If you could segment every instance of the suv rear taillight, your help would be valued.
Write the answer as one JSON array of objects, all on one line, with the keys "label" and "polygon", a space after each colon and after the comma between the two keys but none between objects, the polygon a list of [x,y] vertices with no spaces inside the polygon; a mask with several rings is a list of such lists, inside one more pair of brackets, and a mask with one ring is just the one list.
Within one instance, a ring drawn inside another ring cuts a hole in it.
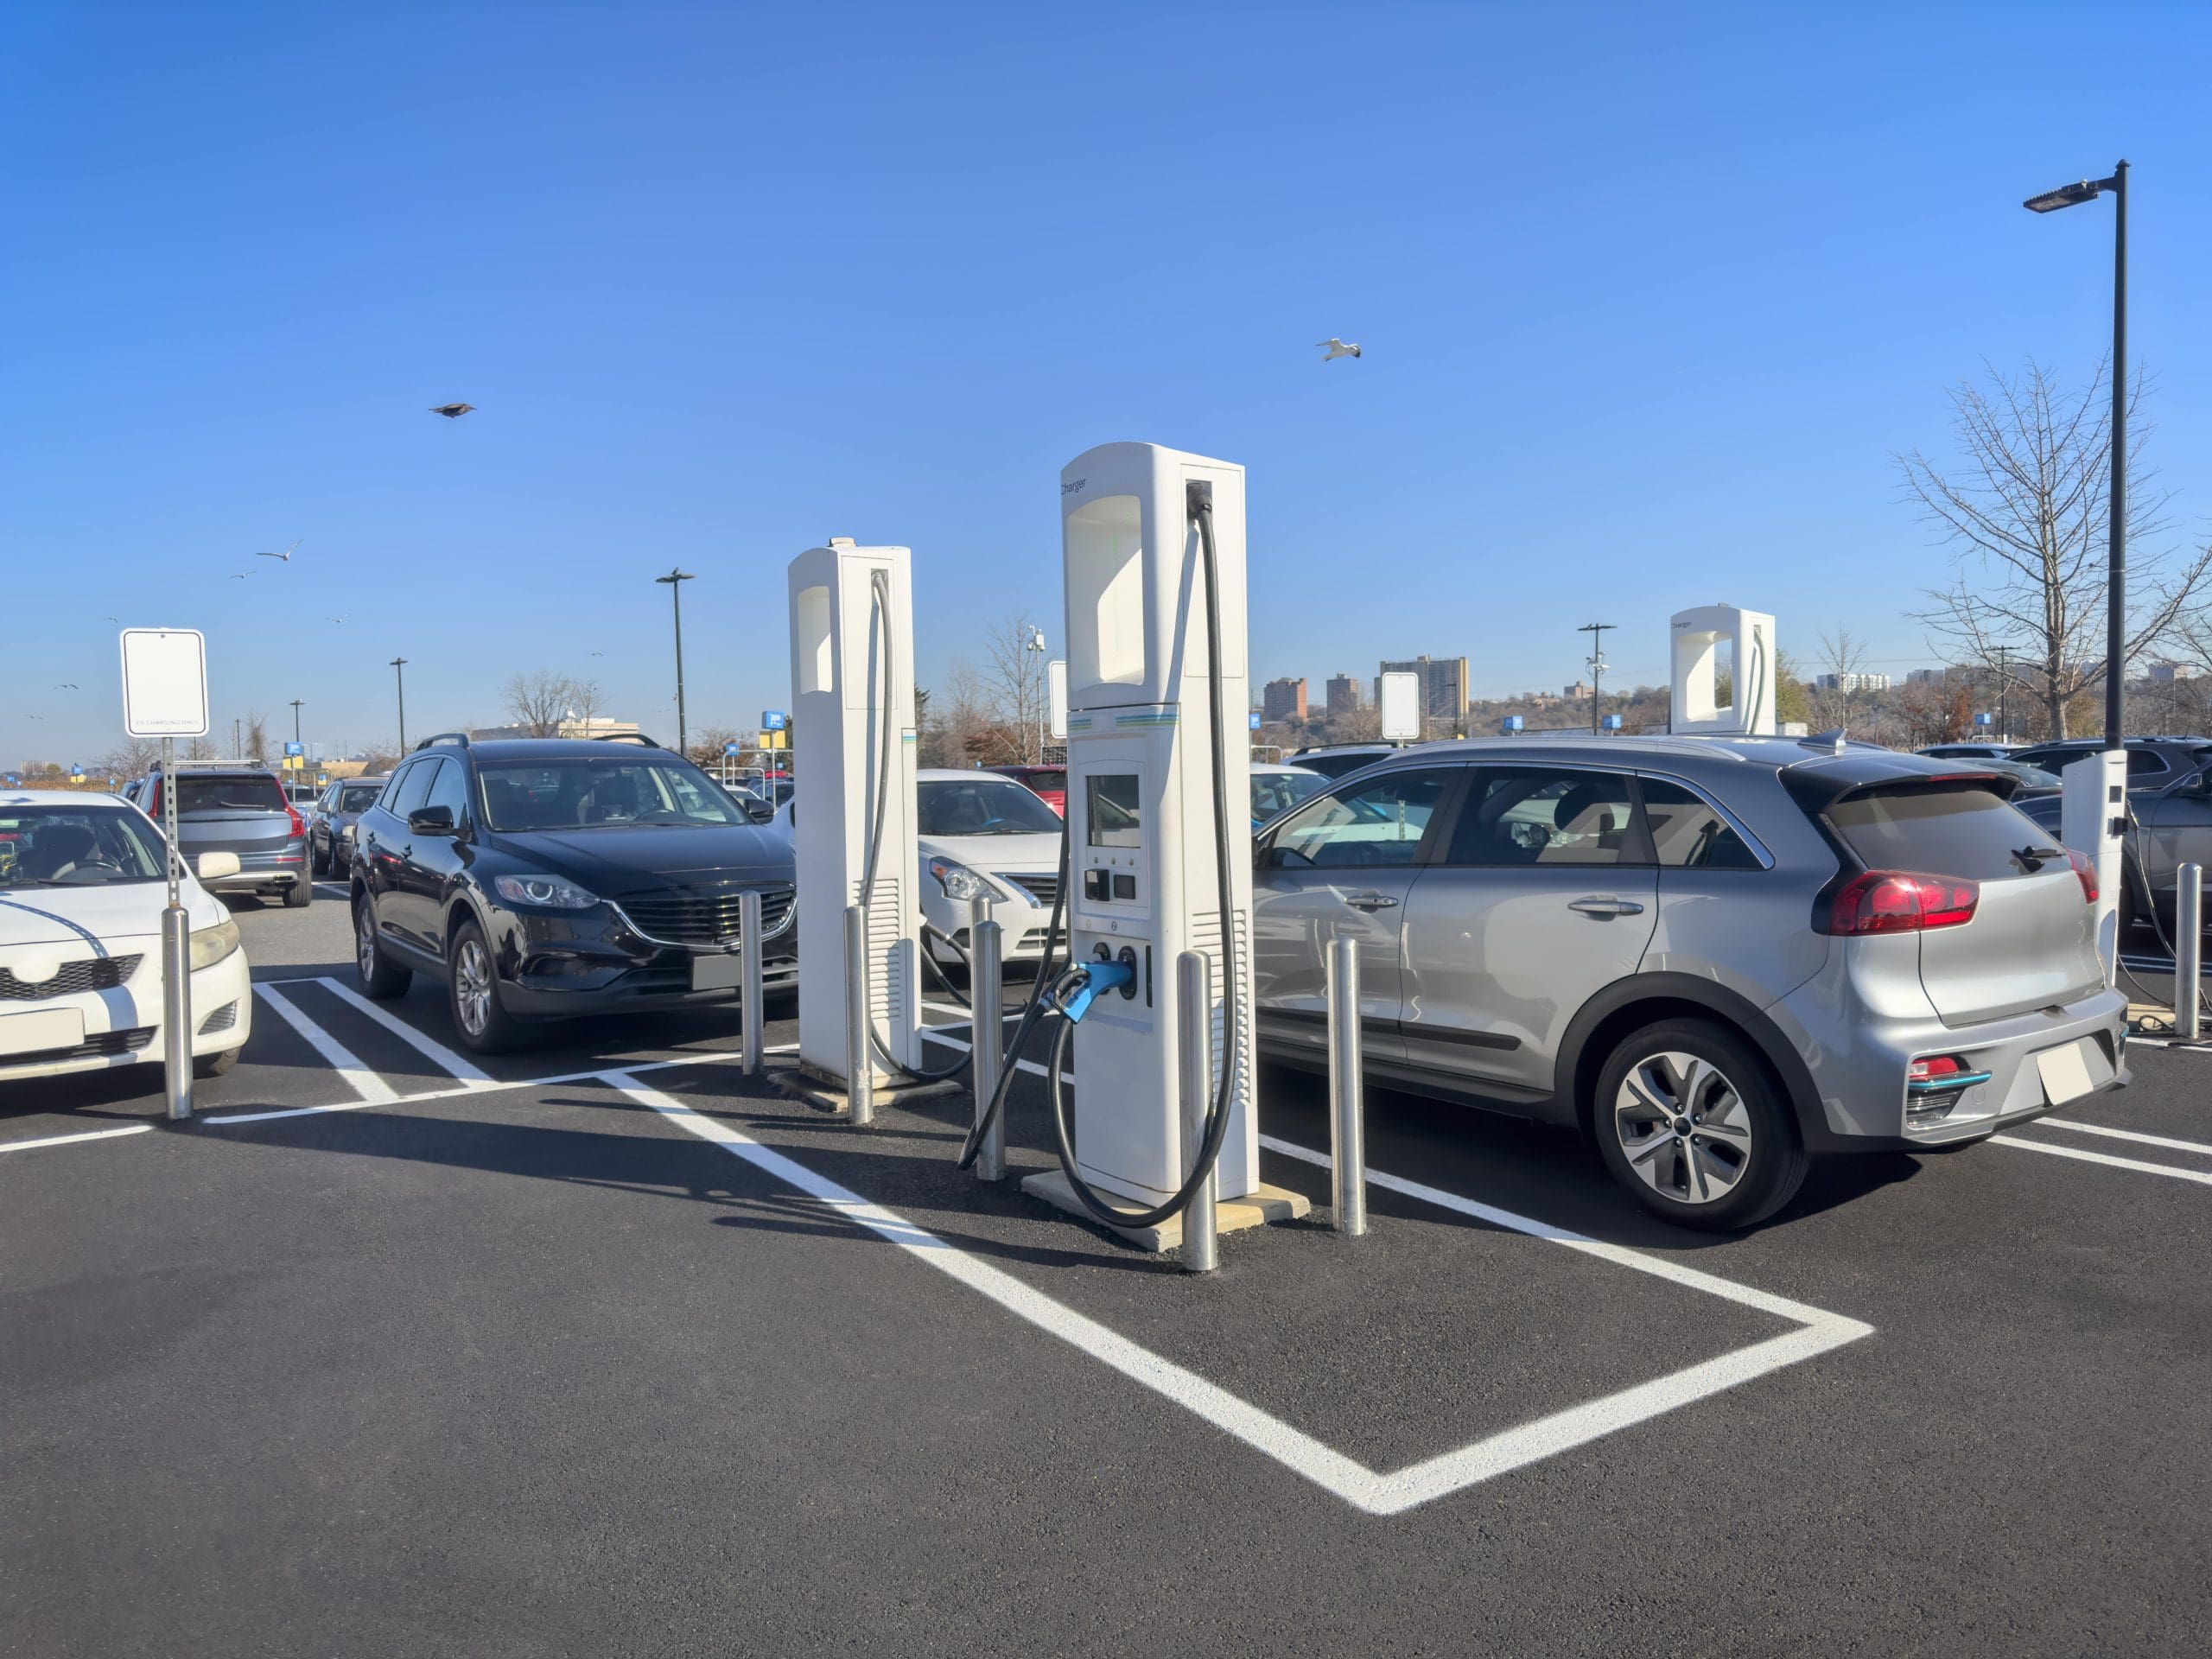
[{"label": "suv rear taillight", "polygon": [[2086,903],[2094,906],[2098,902],[2100,893],[2095,866],[2082,852],[2069,849],[2067,855],[2069,865],[2077,877],[2083,891]]},{"label": "suv rear taillight", "polygon": [[1862,873],[1834,893],[1824,932],[1849,936],[1915,931],[1960,925],[1971,921],[1979,900],[1979,883],[1963,879],[1897,871],[1874,870]]},{"label": "suv rear taillight", "polygon": [[306,827],[296,807],[288,799],[286,805],[290,827],[288,832],[288,838],[301,838],[306,836]]}]

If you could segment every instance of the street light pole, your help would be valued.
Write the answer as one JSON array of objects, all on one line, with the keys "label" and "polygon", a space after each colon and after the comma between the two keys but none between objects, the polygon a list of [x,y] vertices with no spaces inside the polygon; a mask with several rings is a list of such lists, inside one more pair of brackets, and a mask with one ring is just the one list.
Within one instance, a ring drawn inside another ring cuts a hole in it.
[{"label": "street light pole", "polygon": [[[1039,747],[1036,757],[1037,763],[1044,762],[1049,719],[1050,683],[1049,664],[1045,671],[1039,709]],[[1046,638],[1041,630],[1033,626],[1024,645],[1025,653],[1036,652],[1041,664],[1047,648]]]},{"label": "street light pole", "polygon": [[404,668],[408,659],[397,656],[389,664],[395,669],[397,696],[398,727],[398,752],[404,757],[406,753],[404,715]]},{"label": "street light pole", "polygon": [[2125,648],[2125,510],[2126,345],[2126,190],[2129,163],[2123,158],[2108,179],[2080,181],[2029,199],[2022,205],[2040,214],[2074,206],[2109,192],[2115,199],[2115,233],[2110,444],[2110,495],[2108,535],[2108,582],[2105,747],[2111,751],[2124,748]]},{"label": "street light pole", "polygon": [[682,648],[680,583],[695,578],[694,574],[682,572],[679,566],[666,575],[654,579],[657,583],[671,586],[674,615],[677,709],[678,719],[678,753],[680,756],[687,753],[686,714]]},{"label": "street light pole", "polygon": [[1601,684],[1605,662],[1602,647],[1603,632],[1614,630],[1617,626],[1594,622],[1582,626],[1576,631],[1592,632],[1593,639],[1592,652],[1587,663],[1592,671],[1592,731],[1594,735],[1601,730]]},{"label": "street light pole", "polygon": [[295,711],[295,741],[297,745],[302,741],[301,728],[301,709],[303,705],[303,700],[296,698],[290,701]]}]

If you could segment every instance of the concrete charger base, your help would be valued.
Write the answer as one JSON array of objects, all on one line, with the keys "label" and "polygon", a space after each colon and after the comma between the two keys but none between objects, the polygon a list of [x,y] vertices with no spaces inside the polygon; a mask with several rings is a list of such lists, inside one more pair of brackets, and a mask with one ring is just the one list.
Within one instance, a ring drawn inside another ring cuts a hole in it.
[{"label": "concrete charger base", "polygon": [[[838,1115],[848,1115],[849,1108],[849,1096],[842,1080],[803,1066],[776,1068],[767,1073],[772,1084],[786,1094],[817,1109]],[[966,1085],[955,1078],[927,1083],[896,1082],[878,1078],[872,1096],[879,1107],[933,1096],[965,1092]]]},{"label": "concrete charger base", "polygon": [[[1179,1214],[1155,1227],[1139,1229],[1124,1228],[1103,1223],[1080,1201],[1062,1170],[1056,1168],[1023,1177],[1021,1190],[1141,1249],[1160,1254],[1180,1249],[1184,1220]],[[1217,1235],[1302,1217],[1310,1212],[1311,1201],[1302,1194],[1263,1183],[1236,1198],[1217,1200]]]}]

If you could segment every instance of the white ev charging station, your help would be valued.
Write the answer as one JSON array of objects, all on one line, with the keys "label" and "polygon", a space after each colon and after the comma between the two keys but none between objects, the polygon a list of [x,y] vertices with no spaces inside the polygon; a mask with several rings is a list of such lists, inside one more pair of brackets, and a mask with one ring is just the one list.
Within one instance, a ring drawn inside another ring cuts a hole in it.
[{"label": "white ev charging station", "polygon": [[866,906],[867,997],[873,1032],[870,1088],[918,1062],[919,985],[915,701],[912,666],[910,551],[902,546],[861,547],[844,537],[794,558],[788,574],[793,715],[805,753],[805,801],[794,814],[801,1070],[813,1077],[849,1090],[844,916],[852,904]]},{"label": "white ev charging station", "polygon": [[[1669,730],[1673,734],[1773,735],[1777,733],[1775,619],[1770,615],[1719,603],[1675,613],[1670,622],[1672,676]],[[1731,646],[1732,697],[1728,705],[1719,704],[1719,651],[1725,642]]]},{"label": "white ev charging station", "polygon": [[[1141,1233],[1177,1212],[1198,1188],[1207,1147],[1217,1150],[1212,1176],[1226,1226],[1295,1213],[1305,1205],[1259,1182],[1251,999],[1251,863],[1249,841],[1244,474],[1242,467],[1149,444],[1122,442],[1093,448],[1061,474],[1068,663],[1067,890],[1070,973],[1090,973],[1092,984],[1060,1035],[1074,1041],[1077,1098],[1063,1173],[1030,1178],[1025,1186],[1060,1204],[1073,1192],[1094,1214]],[[1194,1156],[1184,1130],[1176,963],[1185,950],[1206,960],[1211,1021],[1206,1131]],[[1047,1087],[1058,1088],[1058,1046]],[[1123,1212],[1112,1199],[1147,1207]]]},{"label": "white ev charging station", "polygon": [[2118,906],[2124,874],[2123,841],[2129,812],[2127,798],[2127,756],[2125,750],[2102,749],[2072,763],[2062,771],[2061,842],[2088,858],[2094,867],[2098,892],[2095,919],[2096,940],[2108,984],[2116,982],[2119,924]]}]

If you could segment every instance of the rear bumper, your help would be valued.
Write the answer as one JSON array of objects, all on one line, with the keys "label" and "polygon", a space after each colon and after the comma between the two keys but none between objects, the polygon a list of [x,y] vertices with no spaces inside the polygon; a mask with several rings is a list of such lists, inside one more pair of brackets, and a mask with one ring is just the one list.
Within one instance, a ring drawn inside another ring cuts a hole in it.
[{"label": "rear bumper", "polygon": [[[1910,1150],[1976,1140],[2053,1110],[2038,1056],[2080,1043],[2091,1094],[2118,1089],[2131,1080],[2126,1063],[2126,996],[2107,988],[2063,1006],[1967,1027],[1949,1027],[1930,1014],[1927,1018],[1878,1017],[1861,1011],[1840,1029],[1820,1029],[1834,1018],[1834,1004],[1801,1004],[1796,994],[1769,1010],[1808,1064],[1818,1094],[1818,1116],[1800,1113],[1808,1147],[1816,1151]],[[1970,1074],[1985,1078],[1963,1088],[1916,1096],[1907,1086],[1907,1069],[1914,1059],[1942,1055],[1960,1057]]]}]

